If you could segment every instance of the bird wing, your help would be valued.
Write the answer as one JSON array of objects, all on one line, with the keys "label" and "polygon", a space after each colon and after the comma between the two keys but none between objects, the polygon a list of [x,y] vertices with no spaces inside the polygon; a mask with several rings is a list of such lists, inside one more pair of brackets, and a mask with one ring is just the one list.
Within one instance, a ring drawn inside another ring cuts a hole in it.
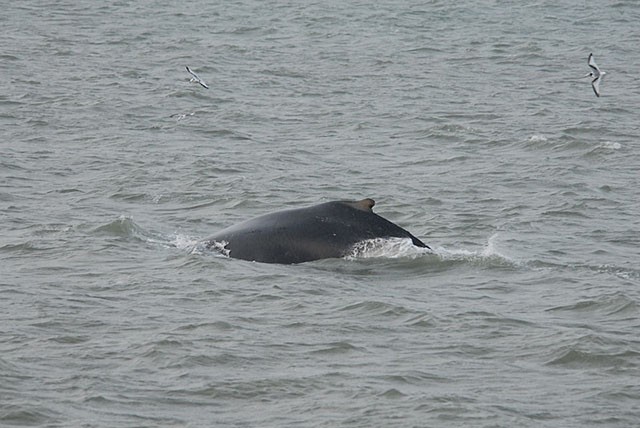
[{"label": "bird wing", "polygon": [[595,61],[591,52],[588,58],[588,63],[589,67],[593,69],[596,74],[598,75],[600,74],[600,70]]},{"label": "bird wing", "polygon": [[188,66],[186,66],[186,69],[196,80],[200,81],[200,79],[197,74],[192,71]]},{"label": "bird wing", "polygon": [[592,86],[593,90],[597,97],[600,97],[600,92],[599,87],[600,81],[600,77],[596,77],[596,78],[592,80]]},{"label": "bird wing", "polygon": [[207,89],[209,89],[209,88],[205,82],[194,72],[187,66],[186,65],[186,69],[193,77],[193,81],[197,82],[198,83],[202,86]]}]

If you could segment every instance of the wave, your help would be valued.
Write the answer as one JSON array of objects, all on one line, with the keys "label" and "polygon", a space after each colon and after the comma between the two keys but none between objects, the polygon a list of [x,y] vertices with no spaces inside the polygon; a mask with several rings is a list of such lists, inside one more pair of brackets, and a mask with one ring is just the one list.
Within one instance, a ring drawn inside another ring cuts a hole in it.
[{"label": "wave", "polygon": [[122,215],[117,219],[93,229],[93,233],[99,235],[104,235],[127,240],[141,241],[149,244],[156,245],[166,248],[176,248],[191,254],[203,253],[205,248],[204,243],[198,238],[189,235],[177,233],[169,234],[150,230],[136,223],[132,217]]},{"label": "wave", "polygon": [[571,369],[597,368],[602,369],[630,369],[637,368],[637,364],[635,363],[640,355],[640,353],[630,350],[619,352],[608,352],[600,350],[586,349],[580,349],[580,345],[573,345],[558,351],[546,364],[552,366],[562,366]]},{"label": "wave", "polygon": [[568,305],[557,306],[546,310],[549,312],[567,313],[592,317],[597,316],[602,316],[606,318],[616,315],[624,316],[628,315],[633,316],[637,315],[638,311],[638,305],[634,299],[623,293],[618,292],[610,295],[602,295],[591,299],[587,299]]},{"label": "wave", "polygon": [[135,223],[132,218],[123,215],[117,219],[106,224],[96,227],[93,231],[94,233],[114,236],[119,237],[139,237],[145,234],[144,230]]},{"label": "wave", "polygon": [[498,267],[503,266],[518,266],[522,264],[521,262],[504,253],[504,250],[500,249],[498,244],[499,240],[499,233],[495,233],[488,238],[486,245],[481,248],[475,250],[461,249],[450,249],[442,247],[434,248],[434,254],[444,261],[458,261],[469,262],[475,264],[489,265]]},{"label": "wave", "polygon": [[522,266],[526,264],[509,255],[499,245],[500,233],[494,233],[487,240],[486,244],[477,249],[459,248],[453,248],[441,246],[435,246],[431,249],[417,247],[413,245],[410,239],[404,238],[391,238],[367,240],[357,244],[354,249],[344,258],[349,261],[374,259],[399,261],[404,260],[411,262],[415,266],[426,264],[433,266],[441,265],[445,267],[452,264],[456,265],[463,264],[478,265],[493,268],[512,268]]}]

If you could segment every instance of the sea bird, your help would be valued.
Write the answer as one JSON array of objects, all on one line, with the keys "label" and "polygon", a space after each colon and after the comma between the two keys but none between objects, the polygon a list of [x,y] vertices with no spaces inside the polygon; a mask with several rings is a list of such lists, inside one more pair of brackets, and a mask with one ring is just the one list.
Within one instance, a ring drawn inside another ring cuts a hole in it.
[{"label": "sea bird", "polygon": [[187,66],[186,65],[186,70],[193,76],[190,80],[190,82],[197,83],[204,87],[204,88],[209,89],[209,88],[205,82],[195,73]]},{"label": "sea bird", "polygon": [[597,97],[600,97],[600,92],[599,87],[600,83],[606,74],[606,72],[600,70],[593,58],[593,54],[590,52],[588,59],[588,64],[592,71],[583,77],[592,77],[593,79],[591,83],[593,90]]}]

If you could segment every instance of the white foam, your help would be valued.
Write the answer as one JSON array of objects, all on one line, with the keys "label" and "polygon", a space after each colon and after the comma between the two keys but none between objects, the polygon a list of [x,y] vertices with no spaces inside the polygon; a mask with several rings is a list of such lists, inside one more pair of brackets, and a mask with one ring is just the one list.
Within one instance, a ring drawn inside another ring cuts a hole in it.
[{"label": "white foam", "polygon": [[180,234],[176,234],[174,238],[170,242],[170,244],[181,250],[183,250],[190,254],[199,254],[203,253],[205,249],[205,245],[201,240],[191,236]]},{"label": "white foam", "polygon": [[533,134],[529,139],[529,141],[534,142],[544,142],[549,140],[544,136],[545,135],[540,134]]},{"label": "white foam", "polygon": [[427,248],[416,247],[409,238],[376,238],[363,241],[355,245],[351,252],[345,258],[349,259],[360,258],[388,258],[392,259],[401,258],[416,258],[433,252]]},{"label": "white foam", "polygon": [[177,113],[170,116],[170,117],[175,118],[176,118],[177,121],[180,121],[185,119],[191,116],[195,116],[195,112],[191,112],[189,113]]},{"label": "white foam", "polygon": [[600,144],[600,147],[605,149],[614,150],[618,150],[622,148],[622,146],[620,143],[616,142],[605,141]]},{"label": "white foam", "polygon": [[208,249],[212,249],[229,258],[230,250],[226,248],[226,247],[228,243],[227,241],[210,241],[205,247]]},{"label": "white foam", "polygon": [[500,234],[496,233],[489,237],[487,243],[483,249],[480,254],[483,257],[498,257],[511,260],[506,256],[502,254],[498,251],[497,244],[497,240],[499,235]]},{"label": "white foam", "polygon": [[498,242],[499,233],[496,233],[489,237],[487,242],[480,250],[454,249],[449,249],[441,247],[434,248],[433,253],[443,260],[465,260],[479,262],[489,261],[513,264],[518,264],[516,260],[504,254],[504,252],[499,249]]}]

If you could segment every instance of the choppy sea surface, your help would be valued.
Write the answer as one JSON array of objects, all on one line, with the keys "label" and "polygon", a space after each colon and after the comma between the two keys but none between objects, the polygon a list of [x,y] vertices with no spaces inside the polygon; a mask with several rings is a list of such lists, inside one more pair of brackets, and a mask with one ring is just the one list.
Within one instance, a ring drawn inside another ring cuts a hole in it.
[{"label": "choppy sea surface", "polygon": [[[441,1],[322,2],[236,1],[48,2],[28,0],[4,4],[0,19],[0,279],[0,425],[56,427],[209,426],[242,427],[517,427],[630,427],[640,421],[640,29],[640,4],[636,1]],[[272,265],[229,259],[199,244],[215,231],[256,215],[328,201],[375,198],[377,213],[412,232],[435,250],[425,254],[399,242],[357,256],[292,265]],[[585,76],[590,52],[606,74],[598,99]],[[210,86],[209,90],[189,82],[187,64]]]}]

